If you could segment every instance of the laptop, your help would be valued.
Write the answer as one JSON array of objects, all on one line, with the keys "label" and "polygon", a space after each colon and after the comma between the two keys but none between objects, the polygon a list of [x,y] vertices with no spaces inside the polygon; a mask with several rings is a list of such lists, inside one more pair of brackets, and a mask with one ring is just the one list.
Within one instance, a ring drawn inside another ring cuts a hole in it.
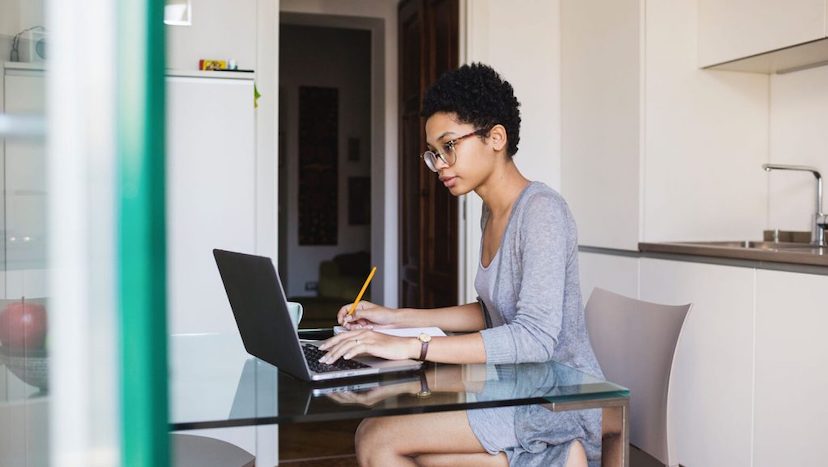
[{"label": "laptop", "polygon": [[297,331],[293,327],[281,282],[270,258],[222,250],[214,248],[213,253],[245,348],[248,353],[276,366],[281,370],[296,378],[307,381],[319,381],[392,372],[418,370],[423,362],[412,360],[388,360],[370,356],[360,357],[349,360],[340,359],[332,365],[322,364],[318,360],[324,353],[317,348],[321,341],[300,341]]}]

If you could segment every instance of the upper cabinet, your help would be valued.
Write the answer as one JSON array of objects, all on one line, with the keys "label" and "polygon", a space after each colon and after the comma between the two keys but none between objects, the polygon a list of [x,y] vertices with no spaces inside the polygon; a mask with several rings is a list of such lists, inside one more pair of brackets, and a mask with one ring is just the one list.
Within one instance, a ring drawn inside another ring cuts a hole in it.
[{"label": "upper cabinet", "polygon": [[[828,43],[812,43],[826,38],[826,16],[827,0],[699,0],[699,63],[702,68],[738,61],[726,69],[769,73],[802,67],[826,60],[824,54],[828,52]],[[749,63],[741,63],[747,58]]]}]

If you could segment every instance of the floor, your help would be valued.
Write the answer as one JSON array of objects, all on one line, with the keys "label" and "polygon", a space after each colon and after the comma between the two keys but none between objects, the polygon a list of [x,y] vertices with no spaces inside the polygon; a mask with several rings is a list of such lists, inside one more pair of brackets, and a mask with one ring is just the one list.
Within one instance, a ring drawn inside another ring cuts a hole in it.
[{"label": "floor", "polygon": [[282,424],[279,428],[279,455],[280,465],[285,465],[293,467],[354,467],[358,465],[356,461],[354,443],[354,433],[361,420],[346,420],[348,421],[290,424]]},{"label": "floor", "polygon": [[[354,434],[360,420],[351,420],[347,421],[279,425],[279,453],[280,465],[286,465],[292,467],[357,467],[354,445]],[[656,459],[631,444],[630,457],[630,467],[664,467]],[[326,440],[320,443],[319,439]]]}]

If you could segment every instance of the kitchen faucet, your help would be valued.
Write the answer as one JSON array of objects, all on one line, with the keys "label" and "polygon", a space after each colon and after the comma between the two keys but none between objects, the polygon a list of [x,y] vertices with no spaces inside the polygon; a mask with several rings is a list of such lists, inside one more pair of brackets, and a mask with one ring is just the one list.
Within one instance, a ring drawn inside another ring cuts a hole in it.
[{"label": "kitchen faucet", "polygon": [[823,192],[822,177],[819,171],[814,167],[798,165],[774,164],[763,164],[762,167],[767,173],[773,170],[779,170],[802,171],[809,172],[813,174],[816,180],[816,210],[812,224],[812,232],[811,243],[816,246],[821,247],[826,247],[825,236],[825,232],[823,228],[820,224],[820,219],[823,215],[822,206],[822,198]]}]

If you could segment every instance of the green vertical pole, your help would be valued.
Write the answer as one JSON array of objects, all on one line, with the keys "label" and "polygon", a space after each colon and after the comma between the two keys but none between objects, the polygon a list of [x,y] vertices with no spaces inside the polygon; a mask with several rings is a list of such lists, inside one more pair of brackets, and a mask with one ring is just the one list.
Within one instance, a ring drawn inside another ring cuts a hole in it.
[{"label": "green vertical pole", "polygon": [[166,287],[165,192],[165,46],[163,16],[164,0],[120,0],[118,4],[117,95],[119,223],[118,258],[121,353],[122,453],[123,465],[131,467],[164,467],[169,465],[167,380]]}]

